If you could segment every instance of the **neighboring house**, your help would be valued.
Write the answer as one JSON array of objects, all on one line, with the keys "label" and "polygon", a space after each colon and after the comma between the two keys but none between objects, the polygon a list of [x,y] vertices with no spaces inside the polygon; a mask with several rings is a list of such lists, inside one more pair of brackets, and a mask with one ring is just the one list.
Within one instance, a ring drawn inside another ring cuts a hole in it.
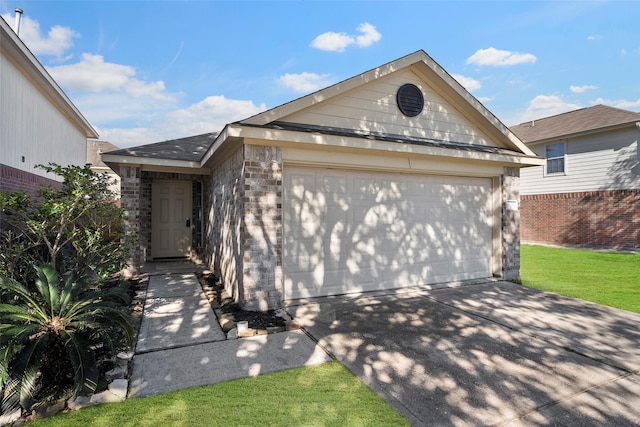
[{"label": "neighboring house", "polygon": [[108,166],[102,161],[101,154],[110,151],[118,150],[120,148],[108,142],[91,139],[87,141],[87,154],[86,163],[91,165],[91,170],[97,173],[106,174],[108,178],[111,182],[110,189],[116,196],[118,200],[120,197],[120,177]]},{"label": "neighboring house", "polygon": [[40,184],[58,185],[59,177],[33,167],[36,165],[54,162],[63,166],[85,164],[87,137],[94,138],[99,135],[71,102],[62,90],[6,22],[0,17],[0,191],[6,192],[24,189],[33,194],[40,188]]},{"label": "neighboring house", "polygon": [[496,277],[512,280],[519,279],[519,168],[544,162],[534,154],[516,136],[423,51],[419,51],[304,97],[224,127],[223,131],[102,154],[104,159],[122,178],[122,204],[129,212],[129,226],[138,232],[139,245],[132,257],[133,268],[148,260],[199,254],[221,276],[227,290],[245,309],[262,310],[278,307],[288,300]]},{"label": "neighboring house", "polygon": [[633,112],[601,105],[590,107],[513,126],[511,130],[537,154],[547,159],[545,165],[523,169],[521,176],[521,240],[530,242],[599,247],[640,248],[640,113]]}]

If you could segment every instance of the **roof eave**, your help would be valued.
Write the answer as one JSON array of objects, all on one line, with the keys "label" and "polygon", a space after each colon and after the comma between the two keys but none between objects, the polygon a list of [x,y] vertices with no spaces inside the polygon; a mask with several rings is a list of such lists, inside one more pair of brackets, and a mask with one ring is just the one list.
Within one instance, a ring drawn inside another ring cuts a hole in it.
[{"label": "roof eave", "polygon": [[620,123],[608,126],[571,133],[553,136],[535,140],[532,140],[525,143],[527,145],[536,145],[544,143],[566,139],[571,139],[585,136],[594,134],[607,132],[627,128],[636,127],[640,130],[640,120],[633,120],[628,122]]},{"label": "roof eave", "polygon": [[103,162],[111,167],[111,165],[133,165],[142,166],[146,165],[151,166],[168,167],[172,167],[190,169],[201,169],[201,162],[199,161],[173,160],[175,159],[156,158],[135,156],[119,155],[108,154],[104,152],[101,156]]},{"label": "roof eave", "polygon": [[202,163],[204,165],[208,159],[223,145],[226,140],[241,138],[245,140],[250,140],[252,144],[278,145],[282,146],[291,145],[307,145],[315,148],[324,147],[329,148],[359,150],[363,149],[376,151],[380,153],[396,153],[411,155],[419,155],[438,156],[461,159],[489,161],[520,166],[538,166],[544,164],[545,159],[535,155],[495,153],[420,145],[416,144],[373,140],[361,136],[329,135],[313,132],[303,132],[234,124],[227,126],[221,134],[222,138],[212,146],[210,155],[206,156]]}]

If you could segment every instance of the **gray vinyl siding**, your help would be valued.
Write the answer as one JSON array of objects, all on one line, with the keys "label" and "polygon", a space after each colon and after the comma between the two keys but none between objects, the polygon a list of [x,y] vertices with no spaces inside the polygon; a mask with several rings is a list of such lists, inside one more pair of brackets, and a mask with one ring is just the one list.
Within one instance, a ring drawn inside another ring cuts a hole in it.
[{"label": "gray vinyl siding", "polygon": [[[639,148],[640,132],[637,127],[590,135],[574,139],[553,141],[548,143],[566,141],[565,174],[545,175],[545,167],[539,166],[521,169],[521,195],[579,192],[633,189],[640,189],[640,155]],[[545,157],[545,144],[537,144],[528,146],[538,155]]]}]

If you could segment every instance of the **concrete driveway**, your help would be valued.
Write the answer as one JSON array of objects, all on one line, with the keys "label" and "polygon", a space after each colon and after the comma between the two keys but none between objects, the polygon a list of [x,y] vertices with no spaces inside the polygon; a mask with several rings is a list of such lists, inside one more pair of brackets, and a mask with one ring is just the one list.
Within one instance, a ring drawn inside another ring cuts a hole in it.
[{"label": "concrete driveway", "polygon": [[599,425],[640,426],[640,315],[535,290],[506,282],[492,282],[430,291],[407,291],[384,295],[355,298],[336,298],[288,308],[293,315],[319,343],[415,425],[552,425],[575,426]]}]

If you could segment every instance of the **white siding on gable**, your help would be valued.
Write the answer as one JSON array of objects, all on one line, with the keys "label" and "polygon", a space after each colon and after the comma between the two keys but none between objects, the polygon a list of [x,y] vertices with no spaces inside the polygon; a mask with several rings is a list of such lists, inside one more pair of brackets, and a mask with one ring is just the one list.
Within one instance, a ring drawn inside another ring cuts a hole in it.
[{"label": "white siding on gable", "polygon": [[37,164],[57,163],[61,165],[84,165],[86,161],[86,136],[71,123],[15,65],[2,55],[0,62],[0,86],[3,92],[0,101],[0,163],[32,173],[54,179],[59,178],[33,167]]},{"label": "white siding on gable", "polygon": [[[279,121],[356,130],[381,134],[420,138],[429,138],[444,141],[492,146],[496,146],[488,137],[427,84],[409,69],[403,69],[323,102],[280,119]],[[413,83],[422,90],[425,101],[425,108],[417,117],[406,117],[399,110],[396,103],[396,91],[405,83]]]},{"label": "white siding on gable", "polygon": [[[573,192],[636,189],[640,189],[640,150],[639,146],[640,132],[635,128],[613,132],[606,134],[602,133],[575,139],[568,140],[566,145],[565,168],[565,174],[550,175],[544,176],[544,167],[529,167],[521,170],[521,188],[521,195],[564,193]],[[545,156],[545,143],[529,147],[538,155]]]}]

